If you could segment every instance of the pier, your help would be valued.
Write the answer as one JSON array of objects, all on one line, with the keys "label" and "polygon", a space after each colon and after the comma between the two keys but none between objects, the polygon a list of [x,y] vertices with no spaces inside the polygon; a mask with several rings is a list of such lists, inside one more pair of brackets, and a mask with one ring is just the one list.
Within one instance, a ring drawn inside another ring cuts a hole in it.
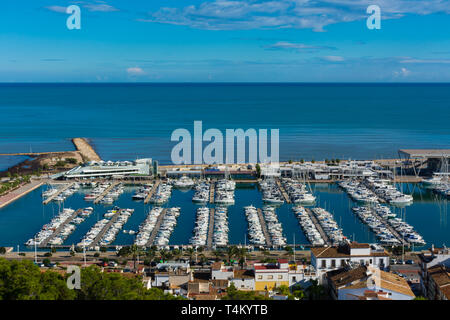
[{"label": "pier", "polygon": [[207,241],[207,247],[209,251],[212,247],[212,244],[214,228],[214,215],[215,209],[213,208],[210,209],[209,218],[208,232]]},{"label": "pier", "polygon": [[82,156],[83,160],[87,162],[92,161],[99,161],[101,160],[100,156],[96,153],[94,149],[85,138],[73,138],[72,141],[80,155]]},{"label": "pier", "polygon": [[49,241],[53,239],[54,237],[58,235],[60,231],[76,217],[78,216],[78,215],[82,210],[83,209],[78,209],[63,223],[56,229],[52,235],[51,235],[46,239],[39,245],[40,248],[44,248],[48,246]]},{"label": "pier", "polygon": [[315,215],[309,208],[305,208],[306,211],[309,215],[316,228],[319,232],[322,238],[326,243],[327,245],[331,245],[331,243],[328,236],[327,236],[322,227],[317,219]]},{"label": "pier", "polygon": [[160,180],[156,180],[151,190],[148,194],[144,201],[144,205],[145,204],[149,203],[150,200],[156,191],[161,181]]},{"label": "pier", "polygon": [[75,185],[75,182],[71,183],[70,183],[59,189],[56,193],[45,200],[43,202],[44,205],[46,205],[52,201],[54,199],[60,195],[60,194],[74,185]]},{"label": "pier", "polygon": [[104,235],[116,221],[118,218],[120,214],[123,209],[121,209],[117,211],[117,213],[113,216],[112,216],[110,220],[103,228],[95,238],[92,243],[87,247],[91,248],[97,246],[100,241]]},{"label": "pier", "polygon": [[410,246],[409,242],[406,241],[387,221],[376,213],[376,211],[371,208],[370,209],[371,213],[378,219],[384,223],[385,225],[394,236],[404,245],[409,247]]},{"label": "pier", "polygon": [[107,194],[107,193],[120,183],[121,182],[113,182],[110,186],[103,191],[94,201],[94,204],[96,204],[100,202]]},{"label": "pier", "polygon": [[269,234],[268,231],[266,223],[262,213],[262,210],[258,208],[257,211],[259,219],[265,239],[266,239],[266,245],[270,247],[272,246],[272,242]]},{"label": "pier", "polygon": [[160,228],[162,222],[164,218],[167,211],[167,209],[163,209],[161,213],[158,217],[157,221],[153,230],[152,231],[149,239],[146,246],[149,247],[151,247],[153,243]]},{"label": "pier", "polygon": [[215,191],[215,182],[211,182],[210,187],[210,203],[214,203]]},{"label": "pier", "polygon": [[278,179],[276,179],[276,183],[278,186],[282,194],[285,199],[286,203],[290,204],[291,202],[291,200],[289,196],[284,188],[281,184],[280,180]]}]

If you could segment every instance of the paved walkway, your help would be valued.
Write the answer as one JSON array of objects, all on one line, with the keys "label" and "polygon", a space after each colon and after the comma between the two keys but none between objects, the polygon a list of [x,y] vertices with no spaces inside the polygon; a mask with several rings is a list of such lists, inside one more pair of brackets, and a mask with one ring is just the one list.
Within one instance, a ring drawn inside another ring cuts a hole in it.
[{"label": "paved walkway", "polygon": [[0,197],[0,208],[2,208],[23,196],[36,189],[40,187],[43,183],[42,181],[31,181],[31,182],[18,188],[18,189],[12,191]]}]

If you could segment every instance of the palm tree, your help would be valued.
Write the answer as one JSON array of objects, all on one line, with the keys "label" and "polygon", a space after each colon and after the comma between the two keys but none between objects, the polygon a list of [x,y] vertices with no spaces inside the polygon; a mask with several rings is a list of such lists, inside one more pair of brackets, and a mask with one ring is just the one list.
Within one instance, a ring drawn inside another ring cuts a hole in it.
[{"label": "palm tree", "polygon": [[237,251],[237,247],[235,246],[231,246],[227,247],[227,253],[228,261],[231,262],[231,259],[236,255]]},{"label": "palm tree", "polygon": [[183,254],[182,250],[178,249],[174,249],[172,252],[172,254],[175,260],[179,260],[180,258]]},{"label": "palm tree", "polygon": [[129,250],[129,254],[131,254],[133,258],[133,262],[134,270],[136,270],[136,260],[138,256],[143,254],[143,250],[138,246],[134,244],[130,246]]},{"label": "palm tree", "polygon": [[220,250],[217,249],[213,251],[213,254],[215,258],[215,261],[219,261],[223,254],[224,253]]},{"label": "palm tree", "polygon": [[236,255],[239,259],[241,267],[243,267],[243,266],[245,259],[246,258],[250,255],[249,254],[247,250],[247,248],[243,247],[241,248],[236,248],[235,253]]},{"label": "palm tree", "polygon": [[146,257],[152,261],[153,261],[153,260],[156,256],[156,250],[152,249],[154,248],[150,248],[146,251],[145,255],[146,253]]},{"label": "palm tree", "polygon": [[188,248],[186,251],[189,257],[189,260],[192,261],[192,259],[195,253],[195,250],[192,248]]},{"label": "palm tree", "polygon": [[291,257],[292,256],[294,252],[292,247],[288,246],[286,246],[285,249],[286,253],[285,254],[289,257]]}]

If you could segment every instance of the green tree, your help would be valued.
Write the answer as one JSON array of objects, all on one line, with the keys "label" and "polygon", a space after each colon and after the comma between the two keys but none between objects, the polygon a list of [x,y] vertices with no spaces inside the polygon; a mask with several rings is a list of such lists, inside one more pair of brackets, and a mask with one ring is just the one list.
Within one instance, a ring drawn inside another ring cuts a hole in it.
[{"label": "green tree", "polygon": [[253,291],[238,291],[232,282],[231,285],[227,288],[226,293],[227,293],[223,298],[222,296],[222,300],[272,300],[265,295],[261,295]]},{"label": "green tree", "polygon": [[306,293],[309,300],[322,300],[324,299],[326,294],[325,290],[323,286],[318,284],[318,280],[310,280],[311,284],[306,290]]},{"label": "green tree", "polygon": [[258,163],[255,165],[256,173],[257,177],[259,178],[261,175],[261,168],[259,164]]},{"label": "green tree", "polygon": [[5,253],[6,255],[6,248],[4,247],[0,247],[0,254],[4,255]]}]

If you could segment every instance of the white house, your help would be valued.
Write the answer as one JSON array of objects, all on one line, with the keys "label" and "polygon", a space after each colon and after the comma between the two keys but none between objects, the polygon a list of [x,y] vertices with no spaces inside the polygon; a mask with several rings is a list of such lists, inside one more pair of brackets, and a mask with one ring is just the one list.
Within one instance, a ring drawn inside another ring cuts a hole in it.
[{"label": "white house", "polygon": [[389,265],[389,253],[386,252],[383,247],[375,244],[362,244],[354,242],[348,244],[344,244],[337,247],[323,247],[311,248],[311,264],[316,270],[319,283],[323,283],[325,273],[330,271],[339,269],[344,267],[348,264],[356,264],[375,267],[382,269],[386,269]]}]

